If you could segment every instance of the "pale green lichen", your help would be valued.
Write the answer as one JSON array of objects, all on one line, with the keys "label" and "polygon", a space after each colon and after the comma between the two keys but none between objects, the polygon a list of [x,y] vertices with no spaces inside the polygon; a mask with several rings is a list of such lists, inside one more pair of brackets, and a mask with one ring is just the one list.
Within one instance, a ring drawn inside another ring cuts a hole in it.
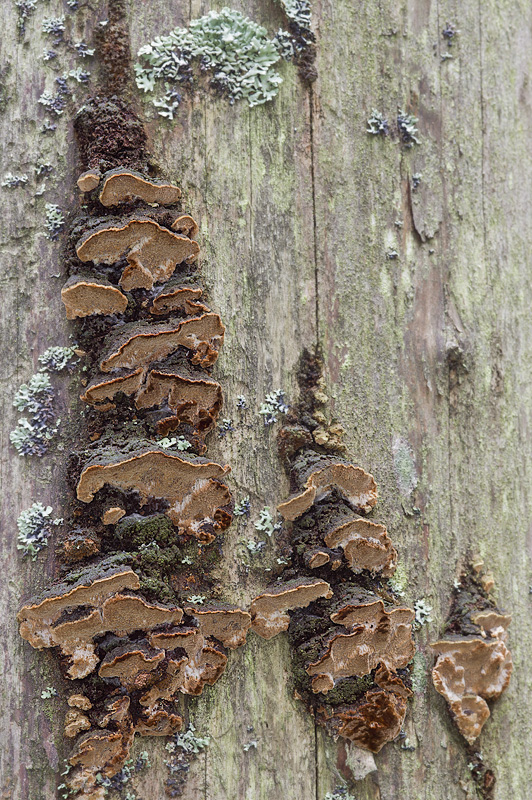
[{"label": "pale green lichen", "polygon": [[45,688],[45,689],[41,691],[41,699],[49,699],[58,695],[58,694],[57,690],[53,687],[50,686]]},{"label": "pale green lichen", "polygon": [[43,354],[39,356],[38,360],[41,365],[41,371],[60,372],[67,368],[71,368],[78,363],[76,353],[77,345],[71,346],[53,346],[47,349]]},{"label": "pale green lichen", "polygon": [[420,144],[418,136],[419,132],[416,126],[418,119],[412,115],[400,110],[397,117],[397,125],[401,141],[406,147],[410,148],[415,144]]},{"label": "pale green lichen", "polygon": [[17,549],[21,550],[23,556],[31,555],[33,561],[37,555],[48,543],[48,539],[52,532],[52,528],[63,523],[63,519],[59,518],[55,519],[51,519],[52,510],[51,506],[46,507],[42,504],[38,502],[33,504],[30,508],[22,512],[17,519],[18,537]]},{"label": "pale green lichen", "polygon": [[278,421],[278,414],[285,414],[288,412],[289,408],[285,400],[285,394],[282,390],[278,389],[273,392],[269,393],[261,405],[258,413],[263,417],[265,426],[268,426],[273,424]]},{"label": "pale green lichen", "polygon": [[423,626],[424,624],[432,621],[431,613],[433,608],[423,598],[415,601],[414,603],[415,621],[412,629],[417,630]]},{"label": "pale green lichen", "polygon": [[182,436],[172,437],[170,438],[166,437],[156,442],[158,446],[164,449],[174,448],[180,451],[185,451],[191,448],[190,442]]},{"label": "pale green lichen", "polygon": [[19,175],[15,175],[11,173],[6,173],[2,181],[1,186],[7,188],[17,188],[21,186],[25,186],[28,181],[28,175],[24,174]]},{"label": "pale green lichen", "polygon": [[388,121],[382,113],[374,109],[373,108],[371,115],[368,119],[366,132],[372,135],[379,135],[386,136],[389,132],[389,126]]},{"label": "pale green lichen", "polygon": [[45,225],[47,232],[47,237],[51,240],[57,239],[59,233],[62,229],[65,222],[65,218],[63,212],[57,204],[46,203],[45,208]]},{"label": "pale green lichen", "polygon": [[188,729],[183,733],[176,734],[174,738],[175,748],[180,749],[190,754],[197,754],[210,745],[210,737],[206,736],[202,737],[197,735],[194,726],[191,722]]},{"label": "pale green lichen", "polygon": [[393,576],[388,579],[388,584],[391,589],[397,596],[402,597],[405,595],[408,584],[408,577],[404,565],[399,563]]},{"label": "pale green lichen", "polygon": [[254,527],[259,531],[266,533],[270,538],[275,531],[280,529],[282,523],[280,522],[274,524],[272,516],[268,507],[264,507],[259,513],[259,519],[254,522]]},{"label": "pale green lichen", "polygon": [[357,800],[345,787],[335,789],[333,792],[329,792],[325,795],[324,800]]},{"label": "pale green lichen", "polygon": [[239,516],[248,516],[250,512],[250,498],[251,497],[247,496],[238,503],[236,505],[233,512],[234,516],[238,517]]},{"label": "pale green lichen", "polygon": [[191,22],[189,28],[176,28],[167,35],[159,37],[138,51],[139,61],[135,66],[137,86],[145,92],[154,91],[156,85],[164,85],[166,92],[165,97],[154,101],[160,109],[159,114],[172,119],[180,100],[174,87],[194,83],[193,65],[197,63],[202,71],[211,73],[211,87],[232,102],[244,98],[251,107],[262,104],[276,97],[282,78],[274,68],[281,56],[275,41],[270,39],[265,29],[237,11],[226,8],[219,12],[213,10],[205,16]]}]

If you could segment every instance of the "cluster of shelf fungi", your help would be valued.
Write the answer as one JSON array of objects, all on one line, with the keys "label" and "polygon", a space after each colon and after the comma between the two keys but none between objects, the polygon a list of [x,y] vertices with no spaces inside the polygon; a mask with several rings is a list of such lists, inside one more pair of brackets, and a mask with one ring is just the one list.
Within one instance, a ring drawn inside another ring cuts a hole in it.
[{"label": "cluster of shelf fungi", "polygon": [[[230,467],[205,459],[206,437],[214,429],[223,401],[221,387],[211,374],[224,338],[223,320],[207,306],[198,269],[198,226],[190,214],[182,213],[179,187],[150,179],[145,134],[137,117],[117,97],[98,97],[88,102],[74,123],[85,170],[77,182],[83,196],[82,211],[72,224],[64,258],[71,274],[61,292],[67,318],[75,322],[77,340],[91,371],[81,396],[85,410],[67,472],[75,496],[65,514],[69,523],[58,544],[58,578],[46,592],[25,602],[18,615],[21,635],[35,648],[56,648],[63,676],[71,682],[64,734],[75,741],[69,759],[68,790],[83,800],[101,800],[106,794],[98,776],[114,777],[127,759],[134,736],[169,736],[184,726],[182,696],[197,696],[224,673],[230,650],[244,646],[249,630],[267,640],[287,630],[291,642],[295,693],[325,729],[375,753],[400,734],[412,689],[410,667],[415,650],[412,634],[415,610],[401,605],[388,584],[396,569],[397,553],[384,525],[367,518],[378,501],[374,477],[345,459],[340,426],[326,423],[318,368],[279,433],[279,452],[290,476],[292,495],[278,507],[285,523],[279,539],[286,566],[276,582],[243,608],[227,604],[215,570],[221,558],[221,536],[232,521],[233,500],[224,479]],[[471,744],[489,715],[487,703],[506,689],[511,673],[511,657],[505,643],[509,617],[500,614],[479,580],[465,576],[455,592],[445,639],[432,645],[438,657],[433,673],[435,688],[446,698],[461,733]],[[170,435],[186,445],[185,451],[171,450],[157,442]]]}]

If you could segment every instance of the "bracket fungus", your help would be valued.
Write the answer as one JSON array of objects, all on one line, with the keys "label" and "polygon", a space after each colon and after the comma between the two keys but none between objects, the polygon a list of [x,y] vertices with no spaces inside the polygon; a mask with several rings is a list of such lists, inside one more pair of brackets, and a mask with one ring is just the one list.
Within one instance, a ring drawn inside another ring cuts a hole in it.
[{"label": "bracket fungus", "polygon": [[61,290],[61,298],[66,310],[66,316],[68,320],[94,315],[110,315],[123,313],[128,305],[128,299],[119,289],[106,281],[78,276],[72,276]]},{"label": "bracket fungus", "polygon": [[92,191],[99,186],[101,175],[99,171],[94,169],[89,169],[80,175],[77,180],[77,185],[81,192],[86,193]]},{"label": "bracket fungus", "polygon": [[171,225],[171,229],[176,232],[184,235],[193,240],[195,239],[199,232],[199,227],[195,220],[189,215],[182,215],[177,217]]},{"label": "bracket fungus", "polygon": [[324,537],[325,544],[332,549],[341,547],[352,571],[358,573],[364,569],[374,574],[380,573],[384,577],[389,577],[395,573],[397,554],[385,527],[360,517],[337,526],[333,524]]},{"label": "bracket fungus", "polygon": [[97,457],[85,465],[77,486],[77,498],[85,503],[90,503],[100,489],[107,485],[125,492],[134,491],[139,492],[141,505],[146,503],[149,497],[165,500],[170,506],[165,513],[180,531],[188,533],[205,542],[212,541],[216,532],[225,529],[231,522],[231,496],[228,488],[217,479],[226,475],[230,470],[229,466],[222,466],[213,462],[186,459],[162,450],[149,450],[124,457],[118,456],[113,459]]},{"label": "bracket fungus", "polygon": [[304,461],[299,469],[297,463],[293,470],[299,473],[302,490],[277,507],[279,512],[285,519],[292,521],[297,519],[315,503],[327,496],[335,489],[339,491],[354,510],[366,512],[370,510],[377,502],[377,487],[373,476],[361,468],[333,458],[320,458],[311,460],[311,465],[306,465]]},{"label": "bracket fungus", "polygon": [[434,687],[447,701],[459,731],[470,745],[477,739],[490,713],[486,700],[496,700],[508,686],[512,671],[512,658],[504,640],[504,628],[497,625],[492,638],[487,640],[479,637],[456,637],[430,644],[437,656],[437,660],[432,672]]},{"label": "bracket fungus", "polygon": [[184,611],[196,620],[203,636],[216,638],[227,648],[235,649],[245,644],[247,633],[252,623],[250,613],[234,606],[217,607],[213,606],[205,606],[200,608],[192,607],[185,607]]},{"label": "bracket fungus", "polygon": [[168,281],[177,266],[183,262],[192,263],[199,253],[200,248],[196,242],[163,227],[150,218],[133,218],[121,226],[105,225],[83,236],[77,243],[76,253],[82,262],[113,264],[126,256],[128,265],[123,272],[119,282],[126,292],[136,288],[151,289],[155,283]]},{"label": "bracket fungus", "polygon": [[179,283],[173,286],[169,282],[155,296],[149,309],[150,313],[156,316],[174,312],[181,312],[187,315],[196,315],[202,312],[208,312],[209,309],[199,300],[203,293],[199,287],[191,286],[184,286]]},{"label": "bracket fungus", "polygon": [[18,616],[21,636],[29,641],[32,646],[39,649],[58,646],[70,665],[66,672],[71,679],[83,678],[92,672],[99,663],[99,658],[95,652],[95,638],[110,631],[118,635],[126,635],[138,630],[150,631],[160,625],[180,623],[183,615],[181,608],[148,603],[141,597],[116,593],[120,589],[140,588],[138,576],[131,570],[103,579],[97,579],[90,583],[84,584],[62,595],[49,597],[35,604],[23,607]]},{"label": "bracket fungus", "polygon": [[251,626],[253,631],[265,639],[269,639],[284,631],[288,630],[290,619],[287,611],[308,606],[312,602],[320,597],[330,598],[333,594],[329,584],[325,581],[317,579],[307,579],[303,578],[268,588],[267,590],[253,600],[250,606],[250,610],[252,621]]},{"label": "bracket fungus", "polygon": [[197,317],[188,318],[180,322],[170,322],[143,328],[135,324],[124,326],[100,362],[100,370],[105,373],[125,369],[135,369],[142,366],[146,367],[173,354],[181,347],[189,351],[191,363],[206,367],[215,363],[225,334],[225,329],[218,314],[207,313]]},{"label": "bracket fungus", "polygon": [[351,706],[342,709],[337,712],[337,719],[340,724],[337,728],[337,733],[357,745],[374,753],[378,753],[386,743],[392,741],[400,734],[405,717],[407,706],[405,698],[392,692],[380,690],[370,690],[364,694],[362,699]]},{"label": "bracket fungus", "polygon": [[325,651],[318,660],[307,667],[307,673],[312,677],[312,691],[316,693],[320,692],[324,694],[334,688],[336,682],[342,678],[367,675],[381,663],[392,672],[405,667],[413,657],[415,652],[412,637],[412,623],[414,619],[414,611],[407,608],[393,608],[387,611],[381,599],[374,602],[357,605],[350,604],[330,615],[332,621],[349,629],[349,633],[334,633],[329,640]]},{"label": "bracket fungus", "polygon": [[99,202],[105,207],[112,207],[128,201],[139,199],[149,204],[172,205],[180,201],[182,193],[180,189],[173,184],[159,183],[148,180],[139,173],[132,170],[117,168],[106,173],[103,177],[103,184],[99,196]]}]

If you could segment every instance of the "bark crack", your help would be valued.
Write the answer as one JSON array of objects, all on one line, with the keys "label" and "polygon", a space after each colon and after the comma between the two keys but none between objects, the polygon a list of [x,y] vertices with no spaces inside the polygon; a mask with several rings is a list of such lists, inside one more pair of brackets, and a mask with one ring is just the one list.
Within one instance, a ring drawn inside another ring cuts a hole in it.
[{"label": "bark crack", "polygon": [[314,93],[313,86],[309,85],[309,116],[310,138],[311,174],[312,207],[313,225],[314,276],[315,290],[315,314],[316,336],[316,348],[319,349],[319,277],[318,254],[317,225],[316,202],[315,154],[314,139],[315,132],[314,109]]}]

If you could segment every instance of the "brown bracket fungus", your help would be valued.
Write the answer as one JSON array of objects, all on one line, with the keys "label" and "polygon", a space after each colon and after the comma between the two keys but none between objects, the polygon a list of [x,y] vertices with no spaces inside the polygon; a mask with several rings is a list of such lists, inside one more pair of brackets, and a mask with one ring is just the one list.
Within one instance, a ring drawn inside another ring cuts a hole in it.
[{"label": "brown bracket fungus", "polygon": [[86,193],[91,191],[98,187],[100,181],[101,175],[99,171],[94,169],[90,169],[82,173],[77,180],[77,185],[81,192]]},{"label": "brown bracket fungus", "polygon": [[224,337],[225,329],[219,316],[213,312],[196,317],[192,317],[177,323],[167,323],[145,329],[138,326],[126,326],[121,330],[112,346],[105,354],[100,363],[100,370],[105,373],[125,369],[135,369],[141,366],[147,367],[170,356],[180,348],[190,351],[190,359],[192,363],[207,367],[215,363]]},{"label": "brown bracket fungus", "polygon": [[362,518],[356,518],[339,526],[333,526],[324,537],[325,544],[331,548],[341,547],[352,571],[356,573],[365,569],[374,574],[380,573],[384,577],[389,577],[395,573],[397,558],[397,553],[384,526]]},{"label": "brown bracket fungus", "polygon": [[307,667],[307,673],[313,677],[311,691],[325,693],[333,689],[338,679],[349,677],[367,675],[382,663],[391,673],[404,668],[413,657],[415,651],[412,636],[412,623],[414,619],[414,611],[407,608],[393,608],[387,611],[381,599],[374,602],[357,605],[347,604],[344,608],[330,615],[332,621],[348,629],[350,633],[334,633],[328,642],[326,651],[318,660]]},{"label": "brown bracket fungus", "polygon": [[278,511],[285,519],[293,521],[299,517],[314,504],[329,494],[335,489],[339,491],[354,510],[367,512],[377,503],[377,487],[373,476],[359,467],[331,458],[313,459],[309,467],[304,463],[298,471],[303,489],[288,500],[278,506]]},{"label": "brown bracket fungus", "polygon": [[176,232],[184,235],[193,240],[195,239],[199,232],[199,227],[193,218],[189,215],[181,215],[170,225],[171,229]]},{"label": "brown bracket fungus", "polygon": [[437,691],[444,696],[448,703],[459,731],[470,745],[477,739],[490,713],[486,700],[496,700],[508,686],[512,671],[512,657],[502,637],[495,635],[493,639],[488,640],[472,637],[457,637],[452,640],[444,640],[430,645],[438,657],[432,672],[433,682]]},{"label": "brown bracket fungus", "polygon": [[172,184],[159,183],[148,180],[139,173],[131,170],[118,168],[104,174],[102,188],[99,195],[99,202],[105,207],[113,207],[129,201],[139,199],[149,204],[172,205],[180,201],[182,193],[180,189]]},{"label": "brown bracket fungus", "polygon": [[128,299],[118,288],[105,281],[77,276],[72,276],[66,283],[61,291],[61,298],[66,310],[66,316],[68,320],[94,315],[105,315],[120,314],[124,312],[128,304]]},{"label": "brown bracket fungus", "polygon": [[357,745],[374,753],[378,753],[386,743],[392,741],[400,734],[406,713],[407,706],[405,698],[391,692],[378,690],[372,690],[365,693],[362,699],[353,705],[339,711],[335,720],[337,734]]},{"label": "brown bracket fungus", "polygon": [[151,289],[155,283],[167,281],[173,273],[177,265],[185,262],[190,263],[197,257],[200,248],[196,242],[173,232],[150,219],[130,219],[124,226],[104,226],[82,237],[76,247],[76,252],[81,261],[108,264],[114,264],[125,256],[128,264],[119,280],[125,292],[137,288]]},{"label": "brown bracket fungus", "polygon": [[212,541],[216,532],[225,529],[231,522],[231,496],[228,488],[217,480],[229,473],[229,467],[210,462],[188,460],[161,450],[150,450],[114,460],[96,458],[84,467],[77,486],[77,498],[85,503],[91,502],[98,491],[107,485],[125,492],[134,491],[139,492],[141,505],[150,497],[164,499],[169,505],[166,515],[181,532],[188,533],[205,542]]},{"label": "brown bracket fungus", "polygon": [[308,606],[312,602],[320,597],[330,598],[332,594],[330,586],[326,581],[304,578],[269,588],[251,602],[250,608],[252,630],[263,638],[269,639],[284,631],[288,630],[290,619],[287,611]]},{"label": "brown bracket fungus", "polygon": [[226,647],[235,649],[245,644],[247,633],[251,625],[251,614],[237,607],[224,607],[206,606],[201,608],[193,607],[185,607],[184,612],[193,617],[197,622],[202,635],[206,637],[212,637],[218,640]]},{"label": "brown bracket fungus", "polygon": [[174,312],[189,315],[195,315],[210,310],[199,299],[203,293],[201,288],[190,286],[184,286],[179,284],[171,286],[169,281],[158,293],[154,298],[149,309],[151,314],[158,316]]}]

